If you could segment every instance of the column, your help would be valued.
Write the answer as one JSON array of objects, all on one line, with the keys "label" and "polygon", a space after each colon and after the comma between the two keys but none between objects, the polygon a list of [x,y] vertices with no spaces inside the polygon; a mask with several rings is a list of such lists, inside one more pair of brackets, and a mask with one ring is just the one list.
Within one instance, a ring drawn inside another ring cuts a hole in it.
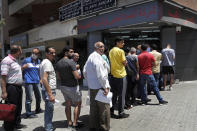
[{"label": "column", "polygon": [[164,27],[161,31],[161,40],[162,48],[165,48],[167,44],[171,44],[171,48],[175,50],[176,50],[176,27]]},{"label": "column", "polygon": [[88,55],[92,53],[94,50],[94,46],[95,42],[102,41],[102,32],[101,31],[98,31],[94,32],[88,32],[88,39],[87,43],[88,41],[87,49]]}]

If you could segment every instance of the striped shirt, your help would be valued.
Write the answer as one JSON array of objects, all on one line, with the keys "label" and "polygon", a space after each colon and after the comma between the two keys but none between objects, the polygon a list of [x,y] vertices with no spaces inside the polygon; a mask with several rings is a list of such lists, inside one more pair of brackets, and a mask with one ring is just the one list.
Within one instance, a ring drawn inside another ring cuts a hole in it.
[{"label": "striped shirt", "polygon": [[1,65],[1,75],[3,75],[7,76],[6,78],[6,82],[10,84],[13,84],[22,85],[23,81],[22,76],[22,72],[21,67],[17,62],[15,58],[11,55],[10,54],[2,60]]}]

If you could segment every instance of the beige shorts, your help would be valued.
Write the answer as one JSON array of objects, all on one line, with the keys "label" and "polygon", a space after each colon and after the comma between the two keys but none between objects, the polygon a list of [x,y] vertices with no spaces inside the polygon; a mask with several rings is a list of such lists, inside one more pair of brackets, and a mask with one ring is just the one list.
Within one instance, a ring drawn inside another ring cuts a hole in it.
[{"label": "beige shorts", "polygon": [[81,102],[82,100],[82,94],[79,88],[79,86],[73,87],[61,86],[61,91],[64,97],[65,101],[72,101],[73,103],[77,102]]}]

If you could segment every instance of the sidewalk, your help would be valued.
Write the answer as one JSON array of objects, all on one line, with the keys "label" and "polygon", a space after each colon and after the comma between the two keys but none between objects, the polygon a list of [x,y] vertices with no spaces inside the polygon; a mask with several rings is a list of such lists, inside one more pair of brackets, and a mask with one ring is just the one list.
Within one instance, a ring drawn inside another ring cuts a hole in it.
[{"label": "sidewalk", "polygon": [[[163,98],[169,102],[167,105],[158,105],[158,101],[156,100],[156,96],[152,95],[149,96],[152,100],[149,105],[143,106],[136,106],[129,110],[125,112],[130,114],[130,117],[126,119],[111,119],[111,131],[169,131],[197,131],[197,81],[192,81],[190,82],[180,82],[179,84],[175,84],[172,91],[162,91],[161,94]],[[55,108],[53,122],[56,131],[70,131],[65,127],[67,127],[66,122],[66,118],[64,110],[64,106],[62,104],[64,100],[60,90],[57,90],[57,94],[56,99],[60,100],[60,103],[55,103]],[[22,119],[22,124],[28,125],[27,128],[22,129],[21,131],[43,131],[43,123],[44,113],[38,115],[38,118],[32,119]],[[80,131],[88,131],[88,121],[89,107],[85,105],[85,101],[87,93],[87,90],[83,90],[83,102],[82,106],[80,119],[85,125],[85,127],[80,129]],[[23,114],[25,111],[24,107],[25,94],[23,96]],[[35,108],[35,98],[33,101],[32,110],[36,109]],[[42,102],[42,107],[44,110],[44,102]],[[4,131],[1,127],[0,131]],[[0,122],[0,126],[3,124]]]}]

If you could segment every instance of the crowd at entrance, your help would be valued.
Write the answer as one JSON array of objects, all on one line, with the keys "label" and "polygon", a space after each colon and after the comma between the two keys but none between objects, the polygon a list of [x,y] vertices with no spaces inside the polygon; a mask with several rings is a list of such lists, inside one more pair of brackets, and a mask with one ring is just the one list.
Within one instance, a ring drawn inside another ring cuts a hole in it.
[{"label": "crowd at entrance", "polygon": [[[137,48],[131,47],[124,51],[122,48],[124,47],[124,40],[120,38],[117,38],[114,43],[114,47],[109,52],[105,52],[105,47],[103,42],[96,42],[94,45],[94,52],[90,54],[81,73],[80,66],[78,63],[79,58],[79,54],[75,52],[73,48],[65,47],[62,51],[62,57],[54,64],[56,53],[55,47],[46,47],[45,52],[46,58],[41,61],[39,58],[40,49],[34,48],[30,57],[24,59],[22,65],[19,65],[17,61],[22,52],[21,47],[16,45],[11,45],[11,53],[1,61],[1,83],[2,93],[1,97],[10,103],[16,105],[15,119],[12,121],[4,121],[3,127],[7,131],[23,128],[25,125],[21,124],[22,96],[23,89],[21,88],[24,80],[24,84],[26,97],[25,105],[26,113],[26,119],[38,117],[36,114],[44,112],[44,127],[46,131],[50,131],[54,130],[52,123],[53,115],[55,112],[54,107],[57,85],[56,80],[60,81],[60,88],[65,100],[65,114],[67,118],[68,129],[77,130],[84,125],[78,122],[80,115],[82,99],[82,94],[78,81],[84,77],[87,81],[89,90],[90,104],[89,124],[85,123],[83,124],[88,124],[90,131],[110,131],[110,118],[121,119],[129,117],[129,114],[126,114],[124,110],[129,109],[136,105],[145,105],[152,100],[148,98],[148,94],[154,93],[160,105],[169,103],[161,96],[160,91],[165,89],[166,91],[167,75],[170,75],[170,83],[169,90],[172,90],[174,70],[175,53],[173,49],[172,50],[169,43],[166,47],[160,54],[157,50],[159,48],[154,44],[149,45],[143,44],[137,46]],[[36,102],[36,106],[35,113],[31,111],[32,95],[34,91]],[[45,110],[41,109],[40,105],[42,97],[45,104]],[[74,105],[74,118],[72,121],[71,109]],[[160,87],[159,84],[162,79],[164,84]],[[116,106],[119,114],[115,114]]]}]

